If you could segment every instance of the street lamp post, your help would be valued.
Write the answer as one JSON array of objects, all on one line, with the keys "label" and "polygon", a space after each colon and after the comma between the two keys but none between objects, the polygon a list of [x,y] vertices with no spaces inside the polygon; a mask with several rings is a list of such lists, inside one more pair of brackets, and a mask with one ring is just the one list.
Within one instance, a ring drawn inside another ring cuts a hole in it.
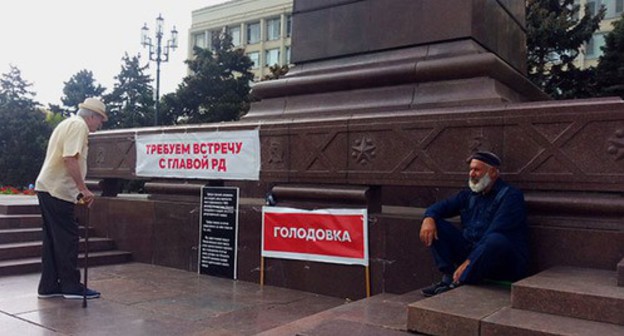
[{"label": "street lamp post", "polygon": [[149,61],[155,61],[157,66],[156,78],[155,113],[154,124],[158,126],[159,102],[160,72],[160,62],[168,62],[170,50],[173,51],[178,47],[178,32],[174,26],[171,32],[171,37],[163,47],[162,44],[164,20],[160,14],[156,21],[156,33],[155,31],[156,44],[152,44],[152,39],[148,36],[149,32],[146,22],[142,28],[141,43],[143,47],[149,47]]}]

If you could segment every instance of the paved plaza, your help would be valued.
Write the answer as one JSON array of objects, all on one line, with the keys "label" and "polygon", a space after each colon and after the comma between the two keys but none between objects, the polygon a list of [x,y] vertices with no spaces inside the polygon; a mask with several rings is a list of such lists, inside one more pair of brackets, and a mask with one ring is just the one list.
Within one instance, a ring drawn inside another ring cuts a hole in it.
[{"label": "paved plaza", "polygon": [[39,299],[36,292],[39,274],[0,277],[0,329],[3,335],[253,335],[344,335],[348,332],[354,335],[406,335],[406,305],[420,296],[416,293],[400,296],[386,294],[351,303],[341,299],[292,290],[196,274],[175,269],[138,263],[129,263],[118,265],[89,268],[89,286],[103,292],[100,299],[88,300],[88,308],[82,308],[82,300],[68,300],[61,298]]}]

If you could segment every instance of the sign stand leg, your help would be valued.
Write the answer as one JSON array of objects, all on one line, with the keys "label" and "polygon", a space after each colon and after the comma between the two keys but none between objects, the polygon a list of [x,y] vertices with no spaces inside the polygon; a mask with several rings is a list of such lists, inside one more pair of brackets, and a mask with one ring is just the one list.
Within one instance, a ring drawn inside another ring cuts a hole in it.
[{"label": "sign stand leg", "polygon": [[264,257],[261,257],[260,266],[260,285],[263,286],[264,284]]},{"label": "sign stand leg", "polygon": [[365,273],[366,291],[366,296],[367,298],[370,297],[370,271],[369,266],[366,266],[365,269]]}]

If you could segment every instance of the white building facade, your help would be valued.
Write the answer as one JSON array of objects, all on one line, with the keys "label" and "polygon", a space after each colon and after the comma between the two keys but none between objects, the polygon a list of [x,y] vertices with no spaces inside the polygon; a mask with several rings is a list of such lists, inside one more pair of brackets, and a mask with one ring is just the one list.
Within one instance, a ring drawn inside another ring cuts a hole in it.
[{"label": "white building facade", "polygon": [[188,59],[193,58],[193,47],[211,48],[211,38],[225,30],[232,36],[232,41],[235,47],[243,48],[254,64],[252,71],[256,80],[270,73],[269,67],[273,65],[290,65],[290,55],[293,0],[233,0],[224,3],[199,9],[192,12],[192,22],[189,34]]},{"label": "white building facade", "polygon": [[606,8],[605,18],[601,21],[599,29],[594,34],[591,40],[587,43],[577,59],[576,62],[578,67],[585,68],[597,65],[599,57],[603,54],[601,49],[605,44],[604,38],[609,32],[613,30],[613,22],[621,18],[621,16],[624,11],[624,0],[577,0],[576,3],[581,5],[579,15],[583,16],[585,12],[585,5],[589,5],[589,12],[596,13],[602,5]]}]

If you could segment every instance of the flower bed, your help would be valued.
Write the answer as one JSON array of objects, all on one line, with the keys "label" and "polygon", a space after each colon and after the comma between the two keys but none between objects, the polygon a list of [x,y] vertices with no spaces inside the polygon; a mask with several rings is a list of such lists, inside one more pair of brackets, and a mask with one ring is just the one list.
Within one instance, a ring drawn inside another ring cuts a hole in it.
[{"label": "flower bed", "polygon": [[2,186],[4,187],[0,187],[0,195],[34,195],[35,193],[34,189],[30,188],[26,188],[22,190],[16,188],[11,186]]}]

